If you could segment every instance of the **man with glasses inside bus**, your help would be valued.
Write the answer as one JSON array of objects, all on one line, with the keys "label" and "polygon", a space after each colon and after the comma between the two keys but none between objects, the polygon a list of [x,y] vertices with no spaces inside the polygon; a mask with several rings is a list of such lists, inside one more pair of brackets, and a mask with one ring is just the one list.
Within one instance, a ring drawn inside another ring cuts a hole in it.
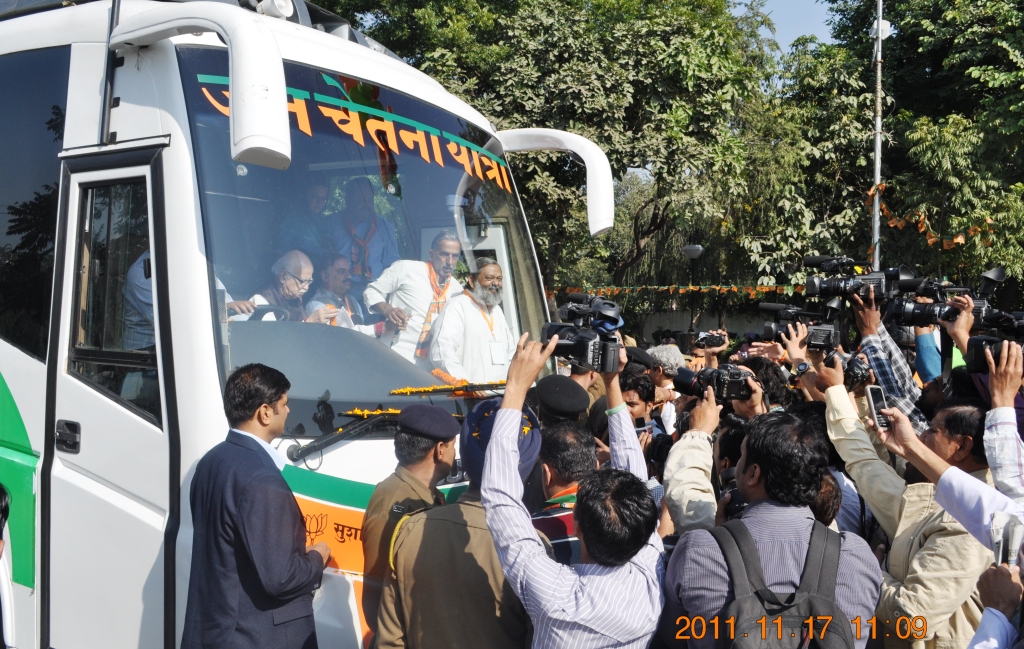
[{"label": "man with glasses inside bus", "polygon": [[391,349],[430,372],[434,368],[429,358],[433,323],[449,299],[462,292],[463,286],[451,276],[461,255],[462,246],[457,234],[450,230],[444,230],[433,239],[428,261],[398,260],[365,288],[364,299],[371,312],[381,314],[401,329],[392,338]]},{"label": "man with glasses inside bus", "polygon": [[[271,269],[274,279],[273,283],[249,299],[258,308],[262,306],[277,306],[281,311],[267,314],[260,319],[267,320],[284,320],[327,324],[338,315],[339,309],[332,306],[324,306],[312,312],[309,316],[305,315],[302,299],[312,283],[314,268],[308,256],[301,251],[291,250],[276,261]],[[239,316],[231,318],[237,320],[247,320],[249,316]]]}]

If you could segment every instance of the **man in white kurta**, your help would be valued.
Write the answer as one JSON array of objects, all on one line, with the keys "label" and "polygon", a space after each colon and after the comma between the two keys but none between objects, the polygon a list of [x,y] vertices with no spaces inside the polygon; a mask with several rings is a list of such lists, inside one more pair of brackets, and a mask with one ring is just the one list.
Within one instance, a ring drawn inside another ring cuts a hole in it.
[{"label": "man in white kurta", "polygon": [[364,294],[364,301],[370,311],[381,314],[401,329],[393,334],[390,344],[391,348],[405,358],[429,371],[434,368],[429,358],[432,328],[439,314],[449,299],[462,292],[463,286],[451,276],[461,254],[461,244],[456,233],[446,230],[437,235],[432,243],[428,261],[399,260],[391,265],[376,279],[368,284]]},{"label": "man in white kurta", "polygon": [[467,278],[468,290],[450,300],[441,315],[431,346],[431,360],[435,366],[453,377],[475,384],[502,381],[506,378],[509,363],[517,348],[517,341],[506,321],[501,306],[502,270],[493,259],[481,258],[477,260],[477,272]]}]

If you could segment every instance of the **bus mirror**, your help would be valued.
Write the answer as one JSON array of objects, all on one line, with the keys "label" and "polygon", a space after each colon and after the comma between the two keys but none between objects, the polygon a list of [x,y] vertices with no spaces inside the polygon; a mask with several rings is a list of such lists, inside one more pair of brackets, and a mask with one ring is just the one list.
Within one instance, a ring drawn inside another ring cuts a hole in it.
[{"label": "bus mirror", "polygon": [[203,32],[217,32],[228,46],[231,157],[234,161],[287,170],[291,159],[291,145],[285,81],[282,58],[275,38],[261,16],[226,3],[198,1],[166,4],[122,19],[111,35],[109,48],[115,50],[127,47],[149,45],[176,35]]},{"label": "bus mirror", "polygon": [[611,169],[607,157],[600,147],[590,140],[578,135],[559,130],[535,128],[500,131],[496,134],[506,152],[546,150],[566,151],[584,163],[586,167],[587,200],[589,228],[592,236],[603,234],[614,226],[614,189]]}]

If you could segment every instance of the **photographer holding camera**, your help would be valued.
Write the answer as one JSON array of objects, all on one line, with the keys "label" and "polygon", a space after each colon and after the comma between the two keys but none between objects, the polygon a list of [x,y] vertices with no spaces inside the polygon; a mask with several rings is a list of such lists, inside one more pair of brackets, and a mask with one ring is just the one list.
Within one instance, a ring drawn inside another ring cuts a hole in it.
[{"label": "photographer holding camera", "polygon": [[[845,387],[842,369],[837,361],[830,366],[819,359],[815,362],[820,385],[825,388],[827,410],[828,434],[884,533],[892,540],[888,556],[883,563],[884,581],[876,616],[893,624],[901,616],[920,616],[928,620],[925,642],[935,646],[964,647],[970,639],[981,615],[976,588],[978,578],[990,563],[993,555],[937,504],[935,488],[915,466],[908,466],[903,477],[881,459]],[[941,405],[920,441],[939,456],[983,484],[988,473],[984,450],[984,409],[969,402],[947,401]],[[894,436],[918,438],[903,410],[891,407],[881,412],[891,419],[890,428],[875,435],[892,451],[904,455],[888,441]],[[886,647],[910,647],[912,642],[894,639],[894,631],[887,625],[883,632],[890,634]]]},{"label": "photographer holding camera", "polygon": [[860,351],[867,356],[869,365],[873,371],[877,382],[883,389],[888,403],[908,416],[916,432],[921,433],[929,429],[929,423],[915,404],[922,393],[913,378],[913,373],[901,351],[881,323],[881,314],[875,298],[874,286],[870,286],[867,297],[863,299],[857,294],[850,295],[850,300],[854,314],[856,327],[861,336]]},{"label": "photographer holding camera", "polygon": [[616,366],[601,373],[607,391],[611,468],[591,472],[580,480],[574,515],[580,546],[580,563],[572,568],[550,560],[522,502],[523,484],[517,469],[519,458],[517,442],[526,392],[557,347],[560,336],[552,334],[547,345],[527,341],[528,334],[523,335],[510,365],[505,392],[486,453],[481,492],[487,522],[508,584],[521,600],[534,625],[534,646],[569,647],[647,647],[654,633],[662,606],[663,545],[657,531],[658,511],[645,483],[648,478],[646,464],[619,388],[618,376],[626,362],[625,349],[617,348]]}]

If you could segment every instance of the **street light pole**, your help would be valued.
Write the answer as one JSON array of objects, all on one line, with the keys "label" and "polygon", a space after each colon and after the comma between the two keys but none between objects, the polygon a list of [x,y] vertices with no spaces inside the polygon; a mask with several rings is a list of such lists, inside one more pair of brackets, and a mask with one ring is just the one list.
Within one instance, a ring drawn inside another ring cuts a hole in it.
[{"label": "street light pole", "polygon": [[[700,245],[693,244],[682,247],[682,251],[687,258],[691,260],[691,271],[690,278],[691,286],[696,286],[695,279],[696,279],[697,261],[704,252],[704,248]],[[691,291],[690,298],[690,324],[688,333],[692,334],[694,331],[695,317],[695,291]],[[692,343],[692,335],[689,337]]]},{"label": "street light pole", "polygon": [[874,247],[873,262],[873,270],[878,271],[881,267],[880,224],[880,200],[882,140],[882,41],[889,35],[890,27],[889,23],[883,20],[883,0],[877,0],[876,19],[871,35],[875,38],[875,57],[876,75],[875,98],[874,169],[874,182],[872,216],[872,243]]}]

